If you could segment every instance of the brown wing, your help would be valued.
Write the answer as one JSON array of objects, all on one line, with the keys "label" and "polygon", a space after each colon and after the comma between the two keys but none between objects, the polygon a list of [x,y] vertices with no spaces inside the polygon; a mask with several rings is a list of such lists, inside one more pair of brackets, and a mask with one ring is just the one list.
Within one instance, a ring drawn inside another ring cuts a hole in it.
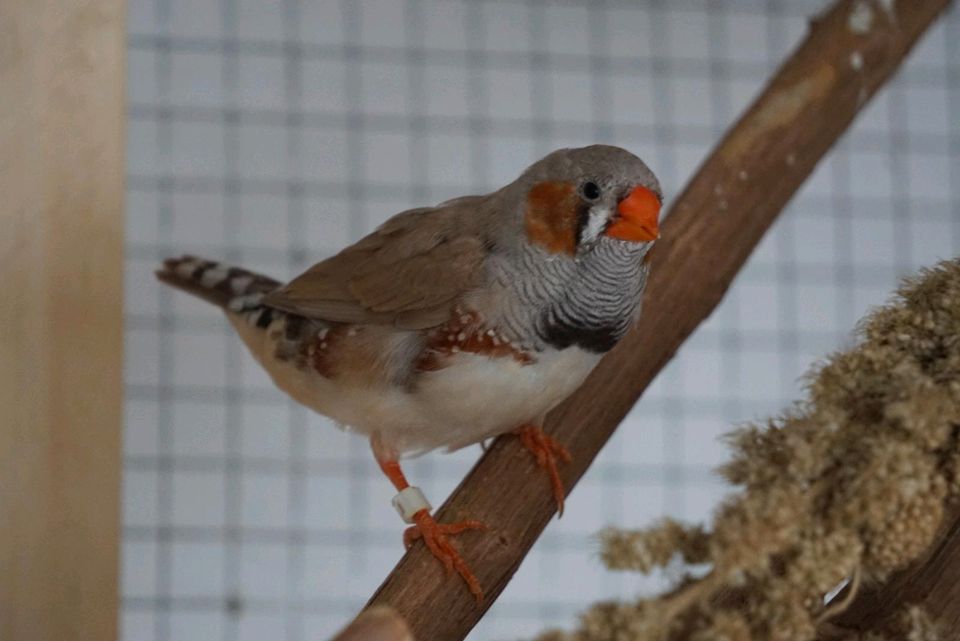
[{"label": "brown wing", "polygon": [[448,319],[450,309],[464,293],[480,285],[487,252],[482,238],[469,228],[475,229],[468,211],[479,197],[461,199],[435,208],[406,211],[390,219],[376,231],[334,256],[317,264],[283,287],[268,295],[263,301],[267,305],[312,318],[338,322],[372,324],[391,324],[407,329],[421,329],[441,324]]}]

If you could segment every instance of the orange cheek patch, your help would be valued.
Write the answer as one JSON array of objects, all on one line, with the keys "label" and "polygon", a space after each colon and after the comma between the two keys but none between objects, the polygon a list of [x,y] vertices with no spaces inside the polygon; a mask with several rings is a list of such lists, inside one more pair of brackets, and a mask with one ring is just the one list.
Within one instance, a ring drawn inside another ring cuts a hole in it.
[{"label": "orange cheek patch", "polygon": [[536,184],[531,188],[527,198],[527,206],[525,218],[525,232],[531,242],[539,245],[551,253],[565,253],[573,256],[576,251],[576,232],[578,221],[578,211],[579,199],[574,185],[566,182],[542,182]]}]

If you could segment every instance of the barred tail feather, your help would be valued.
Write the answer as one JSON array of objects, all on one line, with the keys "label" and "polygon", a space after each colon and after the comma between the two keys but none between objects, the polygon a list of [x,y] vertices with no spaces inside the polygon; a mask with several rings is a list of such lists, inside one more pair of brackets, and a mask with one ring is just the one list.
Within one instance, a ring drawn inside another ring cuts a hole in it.
[{"label": "barred tail feather", "polygon": [[258,305],[263,295],[279,287],[281,283],[271,278],[242,269],[187,255],[165,260],[162,268],[156,272],[158,279],[165,283],[194,295],[215,305],[237,312],[241,312]]},{"label": "barred tail feather", "polygon": [[223,308],[229,314],[231,322],[256,358],[270,370],[266,363],[275,360],[294,363],[301,368],[306,366],[311,344],[317,336],[325,337],[329,329],[329,324],[266,306],[262,302],[265,295],[282,285],[278,281],[249,271],[190,256],[165,260],[163,267],[155,273],[161,281]]}]

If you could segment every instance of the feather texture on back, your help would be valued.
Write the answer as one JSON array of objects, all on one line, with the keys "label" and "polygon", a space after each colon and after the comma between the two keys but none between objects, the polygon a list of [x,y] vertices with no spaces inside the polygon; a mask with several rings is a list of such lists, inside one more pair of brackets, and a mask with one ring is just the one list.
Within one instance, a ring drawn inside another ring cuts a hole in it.
[{"label": "feather texture on back", "polygon": [[466,292],[483,285],[484,261],[488,253],[487,242],[478,226],[470,219],[477,217],[484,198],[470,197],[432,208],[410,210],[397,215],[371,234],[336,255],[317,264],[264,299],[267,305],[312,318],[348,323],[393,325],[402,329],[423,329],[441,324],[447,320],[451,308]]}]

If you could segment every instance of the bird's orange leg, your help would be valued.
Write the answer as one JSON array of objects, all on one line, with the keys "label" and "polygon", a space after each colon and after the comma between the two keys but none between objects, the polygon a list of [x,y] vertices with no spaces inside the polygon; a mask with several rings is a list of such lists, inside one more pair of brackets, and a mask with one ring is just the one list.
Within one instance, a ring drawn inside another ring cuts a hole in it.
[{"label": "bird's orange leg", "polygon": [[[455,570],[466,583],[470,591],[480,603],[483,598],[483,591],[478,580],[448,538],[469,530],[486,530],[486,524],[476,520],[468,520],[447,524],[437,523],[430,513],[430,507],[426,506],[407,517],[415,524],[405,530],[403,537],[404,545],[408,548],[416,541],[422,539],[432,554],[443,563],[448,573]],[[375,455],[382,470],[401,494],[408,489],[412,489],[401,469],[395,454],[385,451],[375,437],[372,442]]]},{"label": "bird's orange leg", "polygon": [[538,426],[531,424],[527,424],[515,431],[525,448],[529,450],[535,457],[538,465],[548,473],[558,509],[558,516],[562,516],[564,509],[565,491],[558,470],[558,459],[565,464],[571,462],[572,458],[566,447],[548,435]]}]

